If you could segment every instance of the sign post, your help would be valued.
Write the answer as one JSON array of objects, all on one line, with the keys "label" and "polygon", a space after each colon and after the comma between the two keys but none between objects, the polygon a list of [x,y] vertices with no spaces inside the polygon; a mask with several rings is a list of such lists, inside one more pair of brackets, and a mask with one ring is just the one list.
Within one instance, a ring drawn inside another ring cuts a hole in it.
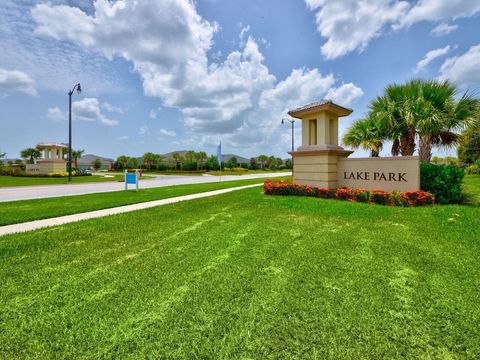
[{"label": "sign post", "polygon": [[125,190],[128,190],[128,184],[134,184],[136,188],[136,191],[138,191],[139,187],[139,174],[137,169],[135,172],[136,173],[129,173],[126,169],[125,172]]}]

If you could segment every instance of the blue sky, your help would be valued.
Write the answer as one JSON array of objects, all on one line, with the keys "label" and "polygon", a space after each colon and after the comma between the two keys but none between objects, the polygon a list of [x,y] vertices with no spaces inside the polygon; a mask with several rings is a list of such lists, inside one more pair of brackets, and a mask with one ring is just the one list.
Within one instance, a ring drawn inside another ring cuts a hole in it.
[{"label": "blue sky", "polygon": [[[461,90],[480,91],[480,2],[469,0],[368,1],[286,0],[196,0],[105,1],[75,0],[66,1],[3,0],[0,5],[0,149],[10,157],[17,157],[21,149],[43,141],[67,142],[67,91],[77,82],[82,83],[83,93],[74,95],[74,148],[105,156],[140,155],[148,151],[159,153],[184,149],[205,150],[212,154],[221,139],[225,153],[235,153],[248,157],[264,153],[285,157],[289,147],[289,128],[279,123],[288,110],[325,97],[354,109],[353,115],[341,120],[341,133],[354,120],[364,116],[369,102],[389,83],[405,81],[415,77],[448,79],[456,83]],[[356,157],[368,154],[357,150]]]}]

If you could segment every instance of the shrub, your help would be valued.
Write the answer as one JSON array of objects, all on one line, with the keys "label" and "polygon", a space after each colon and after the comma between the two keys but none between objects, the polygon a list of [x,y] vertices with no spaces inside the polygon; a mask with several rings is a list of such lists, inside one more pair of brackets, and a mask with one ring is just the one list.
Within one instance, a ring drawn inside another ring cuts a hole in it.
[{"label": "shrub", "polygon": [[480,174],[480,164],[479,166],[476,162],[475,164],[470,165],[465,168],[466,175],[467,174]]},{"label": "shrub", "polygon": [[370,197],[372,202],[377,204],[384,205],[388,204],[390,201],[390,193],[380,190],[373,190]]},{"label": "shrub", "polygon": [[461,202],[463,198],[462,191],[462,185],[464,174],[464,170],[456,165],[445,165],[425,164],[421,164],[421,189],[434,195],[437,203],[442,204],[457,203]]}]

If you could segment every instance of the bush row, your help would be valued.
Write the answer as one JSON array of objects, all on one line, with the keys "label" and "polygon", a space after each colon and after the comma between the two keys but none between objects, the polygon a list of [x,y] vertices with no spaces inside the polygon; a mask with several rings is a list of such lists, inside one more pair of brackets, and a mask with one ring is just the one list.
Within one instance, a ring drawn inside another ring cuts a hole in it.
[{"label": "bush row", "polygon": [[425,191],[407,192],[387,192],[379,190],[352,189],[348,188],[329,189],[325,188],[312,187],[304,185],[295,184],[285,181],[272,182],[271,180],[264,183],[264,192],[268,195],[283,195],[306,196],[330,199],[346,200],[367,203],[371,203],[383,205],[402,206],[417,206],[430,205],[435,203],[435,197],[431,194]]}]

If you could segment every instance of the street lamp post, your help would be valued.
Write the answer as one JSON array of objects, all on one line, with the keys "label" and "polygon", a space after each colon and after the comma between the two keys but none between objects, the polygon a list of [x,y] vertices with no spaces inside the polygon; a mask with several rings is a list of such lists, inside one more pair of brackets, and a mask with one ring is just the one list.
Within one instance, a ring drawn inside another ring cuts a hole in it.
[{"label": "street lamp post", "polygon": [[68,179],[69,183],[71,181],[72,171],[72,95],[76,89],[77,93],[81,93],[81,87],[80,83],[78,83],[68,92],[69,98],[69,132],[68,153]]},{"label": "street lamp post", "polygon": [[294,169],[294,158],[293,154],[294,150],[294,126],[295,120],[291,119],[282,118],[281,123],[284,124],[285,122],[289,122],[291,125],[291,149],[292,155],[291,153],[292,159],[292,175],[293,177]]}]

